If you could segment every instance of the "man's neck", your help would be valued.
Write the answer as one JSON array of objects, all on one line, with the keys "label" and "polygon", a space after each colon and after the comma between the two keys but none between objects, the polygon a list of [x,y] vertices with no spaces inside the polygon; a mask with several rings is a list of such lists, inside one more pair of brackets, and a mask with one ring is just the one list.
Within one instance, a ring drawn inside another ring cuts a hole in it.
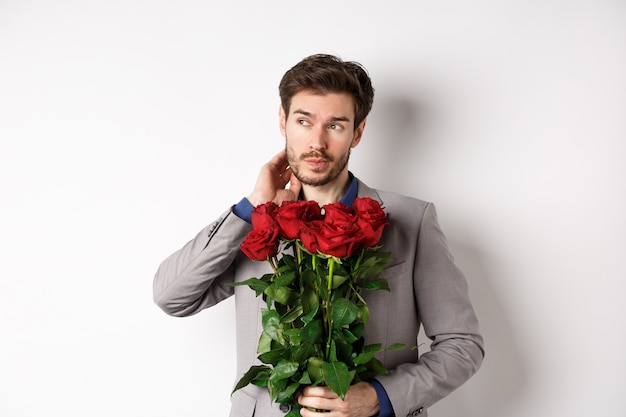
[{"label": "man's neck", "polygon": [[350,185],[350,178],[347,170],[343,170],[332,182],[322,186],[312,186],[304,184],[303,183],[302,190],[305,200],[314,200],[321,206],[328,204],[335,203],[341,200],[346,193]]}]

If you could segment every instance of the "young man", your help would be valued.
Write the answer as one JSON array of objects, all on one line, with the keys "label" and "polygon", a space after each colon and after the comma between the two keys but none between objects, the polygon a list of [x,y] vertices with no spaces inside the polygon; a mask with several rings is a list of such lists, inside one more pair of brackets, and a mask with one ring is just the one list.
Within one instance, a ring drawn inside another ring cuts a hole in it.
[{"label": "young man", "polygon": [[[413,350],[386,351],[379,357],[391,373],[352,386],[343,401],[327,387],[307,387],[298,401],[302,406],[331,412],[317,413],[303,407],[301,416],[350,417],[427,415],[427,408],[462,384],[478,370],[484,356],[483,343],[464,277],[454,264],[432,204],[396,194],[369,188],[347,170],[350,151],[359,144],[373,100],[374,92],[367,72],[358,64],[327,55],[316,55],[304,59],[285,74],[280,84],[281,106],[279,112],[280,129],[285,139],[285,149],[263,166],[252,192],[202,231],[192,240],[162,263],[154,279],[154,300],[166,313],[176,316],[188,316],[209,307],[234,294],[236,298],[237,348],[237,379],[253,365],[258,364],[256,350],[261,328],[262,299],[246,286],[228,287],[229,282],[240,281],[269,272],[266,263],[250,261],[238,248],[250,229],[250,211],[258,204],[300,199],[313,200],[322,205],[339,201],[350,206],[356,197],[369,197],[379,201],[386,211],[390,224],[383,234],[382,244],[385,251],[391,252],[394,262],[380,274],[389,281],[391,291],[373,291],[366,294],[371,317],[365,332],[366,343],[403,343],[414,347],[421,324],[432,342],[430,351],[420,356]],[[266,389],[249,385],[233,394],[231,417],[277,417],[289,412],[289,407],[272,403]]]}]

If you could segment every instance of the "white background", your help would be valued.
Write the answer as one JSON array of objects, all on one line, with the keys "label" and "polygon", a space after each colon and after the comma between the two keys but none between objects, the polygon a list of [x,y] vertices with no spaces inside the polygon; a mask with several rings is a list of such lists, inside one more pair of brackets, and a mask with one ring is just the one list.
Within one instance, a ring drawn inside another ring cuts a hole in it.
[{"label": "white background", "polygon": [[226,416],[235,369],[232,300],[188,319],[166,317],[152,302],[152,277],[160,262],[252,189],[259,167],[283,146],[277,123],[277,85],[283,73],[301,58],[321,51],[364,63],[373,79],[377,95],[362,144],[353,152],[350,169],[369,184],[435,202],[453,253],[467,277],[487,345],[487,359],[476,377],[430,410],[432,416],[501,417],[626,416],[625,252],[626,224],[626,2],[618,0],[540,1],[288,1],[0,0],[0,416]]}]

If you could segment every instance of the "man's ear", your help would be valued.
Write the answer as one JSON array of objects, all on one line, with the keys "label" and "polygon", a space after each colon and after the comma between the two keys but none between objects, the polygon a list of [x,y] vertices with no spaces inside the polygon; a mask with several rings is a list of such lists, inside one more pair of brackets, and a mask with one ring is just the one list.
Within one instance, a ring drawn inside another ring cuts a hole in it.
[{"label": "man's ear", "polygon": [[281,133],[283,137],[286,137],[286,115],[282,105],[279,105],[279,126]]},{"label": "man's ear", "polygon": [[359,143],[362,137],[366,124],[366,119],[364,119],[355,130],[354,138],[353,139],[351,144],[351,148],[355,148]]}]

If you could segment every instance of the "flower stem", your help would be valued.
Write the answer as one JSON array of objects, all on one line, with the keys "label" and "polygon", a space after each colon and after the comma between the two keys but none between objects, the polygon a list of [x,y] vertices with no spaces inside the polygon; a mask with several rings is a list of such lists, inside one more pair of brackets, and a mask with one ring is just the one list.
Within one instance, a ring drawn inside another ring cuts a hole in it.
[{"label": "flower stem", "polygon": [[267,260],[268,262],[271,266],[275,274],[278,272],[277,269],[276,258],[274,257],[269,257]]},{"label": "flower stem", "polygon": [[335,268],[336,262],[334,258],[329,258],[329,270],[327,284],[328,292],[328,296],[330,299],[330,293],[332,289],[333,281],[334,270]]},{"label": "flower stem", "polygon": [[325,307],[326,311],[326,319],[328,324],[327,327],[328,331],[326,347],[325,358],[327,362],[329,360],[332,337],[333,327],[332,315],[331,294],[333,282],[334,269],[336,264],[335,259],[331,257],[328,260],[328,267],[327,290]]},{"label": "flower stem", "polygon": [[297,264],[299,268],[298,272],[301,273],[302,271],[302,250],[298,244],[293,245],[295,246],[296,254]]},{"label": "flower stem", "polygon": [[[359,269],[365,253],[365,248],[363,248],[360,253],[357,259],[351,274],[349,275],[351,276],[350,280],[352,281],[349,286],[349,293],[354,293],[357,297],[362,299],[358,293],[358,291],[353,285],[359,277],[360,273]],[[350,295],[346,298],[353,299],[352,295]]]}]

